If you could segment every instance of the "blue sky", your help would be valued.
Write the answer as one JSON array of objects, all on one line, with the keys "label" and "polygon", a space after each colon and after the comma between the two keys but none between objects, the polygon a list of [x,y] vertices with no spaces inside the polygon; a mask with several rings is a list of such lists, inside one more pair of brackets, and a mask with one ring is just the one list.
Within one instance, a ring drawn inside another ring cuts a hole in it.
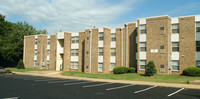
[{"label": "blue sky", "polygon": [[98,27],[102,27],[104,26],[112,28],[119,27],[123,27],[123,24],[129,22],[135,22],[139,18],[149,17],[153,16],[168,15],[171,17],[185,16],[190,15],[200,15],[200,0],[0,0],[0,13],[6,16],[6,20],[13,22],[25,21],[32,25],[38,29],[46,29],[48,32],[48,34],[54,34],[59,31],[78,32],[83,31],[94,26]]}]

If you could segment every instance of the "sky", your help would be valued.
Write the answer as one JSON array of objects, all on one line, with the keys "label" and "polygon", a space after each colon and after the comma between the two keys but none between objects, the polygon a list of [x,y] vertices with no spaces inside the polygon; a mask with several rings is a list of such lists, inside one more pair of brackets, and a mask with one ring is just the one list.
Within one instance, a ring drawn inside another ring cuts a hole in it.
[{"label": "sky", "polygon": [[48,34],[55,34],[60,31],[75,32],[81,32],[86,30],[84,29],[90,29],[94,27],[108,27],[110,28],[123,27],[124,23],[132,22],[136,22],[138,18],[152,17],[153,16],[168,15],[171,17],[185,16],[190,15],[200,15],[200,0],[0,0],[0,13],[6,16],[6,20],[14,23],[27,21],[31,25],[32,25],[39,30],[47,29]]}]

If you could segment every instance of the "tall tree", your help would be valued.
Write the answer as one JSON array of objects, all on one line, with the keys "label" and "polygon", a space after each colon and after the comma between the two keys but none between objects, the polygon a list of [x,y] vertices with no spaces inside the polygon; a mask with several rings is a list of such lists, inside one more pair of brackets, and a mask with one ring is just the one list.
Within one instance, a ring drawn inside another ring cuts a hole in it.
[{"label": "tall tree", "polygon": [[5,60],[14,62],[14,61],[16,62],[23,58],[23,52],[24,36],[33,35],[41,34],[45,34],[48,32],[45,30],[41,30],[37,31],[33,26],[28,24],[27,22],[23,22],[13,23],[5,21],[5,16],[4,16],[0,14],[0,59],[4,58],[3,59]]}]

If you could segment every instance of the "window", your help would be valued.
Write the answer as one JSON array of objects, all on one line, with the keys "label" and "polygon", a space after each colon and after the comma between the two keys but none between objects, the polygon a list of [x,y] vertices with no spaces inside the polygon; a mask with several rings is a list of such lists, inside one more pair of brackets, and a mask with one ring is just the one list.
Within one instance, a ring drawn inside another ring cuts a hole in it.
[{"label": "window", "polygon": [[200,50],[200,41],[196,41],[196,51],[199,52]]},{"label": "window", "polygon": [[71,56],[78,56],[78,49],[71,49]]},{"label": "window", "polygon": [[111,48],[111,56],[116,56],[116,49],[115,48]]},{"label": "window", "polygon": [[140,34],[146,34],[146,24],[142,25],[140,25]]},{"label": "window", "polygon": [[103,56],[103,47],[99,47],[99,56]]},{"label": "window", "polygon": [[115,63],[111,63],[111,70],[112,72],[115,67]]},{"label": "window", "polygon": [[86,51],[86,57],[89,57],[89,53],[90,52]]},{"label": "window", "polygon": [[37,41],[38,42],[36,37],[35,41],[35,45],[37,45]]},{"label": "window", "polygon": [[38,66],[37,65],[37,60],[34,60],[34,67]]},{"label": "window", "polygon": [[165,32],[164,31],[164,27],[160,27],[160,34],[164,34]]},{"label": "window", "polygon": [[78,62],[71,62],[71,69],[78,69]]},{"label": "window", "polygon": [[200,67],[200,60],[197,60],[196,62],[196,66],[199,67]]},{"label": "window", "polygon": [[164,53],[165,49],[164,51],[164,45],[163,45],[161,46],[160,47],[160,53]]},{"label": "window", "polygon": [[99,32],[99,38],[100,42],[102,40],[104,40],[104,33],[103,32]]},{"label": "window", "polygon": [[47,68],[49,68],[49,63],[51,62],[47,61]]},{"label": "window", "polygon": [[160,66],[160,72],[163,73],[165,72],[165,65],[163,64],[161,65]]},{"label": "window", "polygon": [[172,33],[179,33],[179,24],[172,24]]},{"label": "window", "polygon": [[116,41],[116,33],[111,33],[111,41]]},{"label": "window", "polygon": [[72,43],[79,43],[79,37],[78,36],[74,36],[73,38],[72,36]]},{"label": "window", "polygon": [[48,39],[48,45],[50,45],[50,39]]},{"label": "window", "polygon": [[37,57],[37,49],[35,49],[35,54]]},{"label": "window", "polygon": [[200,22],[196,22],[196,32],[200,33]]},{"label": "window", "polygon": [[87,37],[87,43],[89,43],[89,37]]},{"label": "window", "polygon": [[140,51],[146,51],[146,43],[145,42],[141,42],[140,45]]},{"label": "window", "polygon": [[179,52],[179,42],[172,42],[172,52]]},{"label": "window", "polygon": [[98,63],[98,72],[103,72],[103,63]]},{"label": "window", "polygon": [[172,60],[172,70],[177,71],[179,70],[179,61],[178,60],[174,60],[173,62]]},{"label": "window", "polygon": [[140,60],[140,70],[142,70],[146,69],[146,60]]}]

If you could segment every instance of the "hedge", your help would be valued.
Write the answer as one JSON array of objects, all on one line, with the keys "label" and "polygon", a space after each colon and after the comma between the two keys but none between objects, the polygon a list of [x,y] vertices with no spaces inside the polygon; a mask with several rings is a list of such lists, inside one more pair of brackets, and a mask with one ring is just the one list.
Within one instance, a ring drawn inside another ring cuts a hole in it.
[{"label": "hedge", "polygon": [[196,77],[200,76],[200,68],[198,67],[191,67],[184,69],[184,70],[182,74],[186,76],[191,76]]},{"label": "hedge", "polygon": [[120,74],[131,73],[135,73],[136,69],[132,67],[130,68],[122,66],[118,67],[117,67],[113,69],[113,73],[116,74]]}]

